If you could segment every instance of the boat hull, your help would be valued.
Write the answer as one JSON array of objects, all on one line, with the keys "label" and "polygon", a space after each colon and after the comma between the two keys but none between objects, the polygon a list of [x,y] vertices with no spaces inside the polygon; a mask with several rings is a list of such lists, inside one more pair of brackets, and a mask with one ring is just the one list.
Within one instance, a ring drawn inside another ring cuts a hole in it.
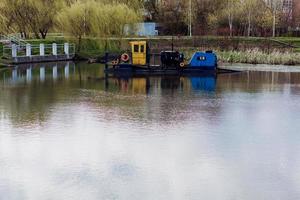
[{"label": "boat hull", "polygon": [[217,73],[217,68],[198,67],[198,68],[193,67],[175,68],[163,68],[159,66],[136,66],[129,64],[120,64],[120,65],[112,67],[108,67],[105,69],[105,73],[109,74],[118,75],[144,75],[151,76],[151,75],[155,76],[164,75],[196,75],[209,74],[213,75]]}]

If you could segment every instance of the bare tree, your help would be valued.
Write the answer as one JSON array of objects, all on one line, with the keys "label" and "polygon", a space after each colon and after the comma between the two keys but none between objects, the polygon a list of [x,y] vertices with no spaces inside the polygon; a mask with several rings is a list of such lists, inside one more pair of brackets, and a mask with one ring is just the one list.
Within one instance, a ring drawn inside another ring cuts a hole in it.
[{"label": "bare tree", "polygon": [[275,37],[276,37],[276,29],[277,19],[278,21],[277,17],[279,16],[280,12],[282,12],[283,0],[268,0],[268,5],[272,11],[273,19],[272,32],[272,36]]}]

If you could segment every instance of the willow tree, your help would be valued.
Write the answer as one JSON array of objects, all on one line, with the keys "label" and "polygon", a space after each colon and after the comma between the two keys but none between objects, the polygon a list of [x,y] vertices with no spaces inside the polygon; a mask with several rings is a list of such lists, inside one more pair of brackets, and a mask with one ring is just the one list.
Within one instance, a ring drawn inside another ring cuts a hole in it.
[{"label": "willow tree", "polygon": [[54,25],[54,18],[57,13],[62,6],[62,0],[0,0],[0,10],[1,16],[3,20],[1,25],[5,27],[19,32],[26,37],[29,33],[33,33],[38,38],[45,38],[48,32]]},{"label": "willow tree", "polygon": [[11,22],[12,23],[11,19],[6,17],[5,12],[1,12],[2,8],[2,5],[0,5],[0,33],[3,34],[8,34],[12,32],[17,32],[17,30],[15,30],[13,26],[10,26]]},{"label": "willow tree", "polygon": [[[22,34],[22,35],[26,36],[29,30],[28,25],[28,20],[25,16],[28,11],[28,6],[25,0],[1,0],[0,3],[0,10],[2,21],[2,29],[6,29],[9,31],[7,31],[9,34],[10,30],[15,30]],[[22,9],[24,9],[23,13]]]},{"label": "willow tree", "polygon": [[93,25],[94,34],[97,36],[122,36],[124,33],[124,29],[125,25],[133,24],[140,21],[141,20],[140,13],[128,7],[127,5],[123,4],[107,4],[101,5],[101,3],[98,3],[98,5],[95,10],[95,19],[94,17],[95,23],[94,22]]},{"label": "willow tree", "polygon": [[75,3],[70,5],[70,7],[67,7],[60,12],[57,18],[57,24],[59,29],[70,34],[78,39],[78,51],[80,51],[81,44],[81,40],[83,36],[91,33],[91,29],[94,17],[94,8],[89,3],[85,2],[77,2]]},{"label": "willow tree", "polygon": [[119,4],[128,6],[130,9],[138,11],[139,10],[144,8],[144,5],[145,1],[143,0],[96,0],[101,3],[115,5]]},{"label": "willow tree", "polygon": [[59,28],[65,32],[77,38],[78,44],[78,51],[80,51],[81,43],[83,36],[92,36],[101,37],[116,36],[120,36],[124,34],[124,26],[127,24],[131,24],[137,22],[141,19],[139,12],[136,11],[128,6],[124,4],[106,4],[98,1],[92,0],[87,0],[83,1],[78,1],[62,10],[58,16],[57,20]]},{"label": "willow tree", "polygon": [[37,38],[39,38],[39,34],[44,39],[45,39],[47,34],[50,29],[54,27],[54,23],[55,23],[54,19],[56,15],[63,6],[63,5],[62,1],[58,0],[30,0],[30,5],[32,8],[31,16],[30,21],[31,29]]}]

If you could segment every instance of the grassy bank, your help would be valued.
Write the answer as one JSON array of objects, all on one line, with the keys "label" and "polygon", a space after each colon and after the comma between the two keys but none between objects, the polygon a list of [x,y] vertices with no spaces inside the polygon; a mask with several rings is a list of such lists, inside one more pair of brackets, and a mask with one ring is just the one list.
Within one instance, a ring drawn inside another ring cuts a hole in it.
[{"label": "grassy bank", "polygon": [[[226,51],[216,50],[217,55],[220,62],[231,63],[239,63],[258,64],[262,64],[283,65],[299,65],[300,63],[300,53],[290,52],[283,52],[276,50],[273,51],[268,53],[262,51],[258,49],[253,49],[255,50],[237,51]],[[187,49],[183,50],[183,51],[187,59],[191,58],[191,57],[195,51],[198,51],[196,49],[192,49],[186,50]]]},{"label": "grassy bank", "polygon": [[[256,49],[258,51],[271,53],[276,52],[291,52],[296,53],[299,45],[300,49],[300,40],[297,38],[264,38],[250,37],[252,38],[244,37],[232,37],[234,38],[222,37],[209,36],[201,37],[174,37],[173,39],[169,36],[159,36],[161,37],[147,38],[111,38],[107,39],[99,38],[83,38],[80,47],[80,51],[77,52],[80,56],[85,57],[93,57],[97,56],[102,55],[106,52],[118,53],[123,52],[129,49],[129,42],[133,40],[146,40],[150,46],[151,50],[156,52],[165,49],[170,49],[173,42],[174,49],[178,50],[187,49],[196,49],[207,50],[209,49],[216,50],[220,49],[225,52],[246,52],[252,49]],[[77,43],[76,39],[68,38],[67,40],[73,43]]]},{"label": "grassy bank", "polygon": [[300,53],[284,52],[276,51],[276,50],[269,53],[264,52],[259,50],[248,50],[246,51],[219,51],[218,54],[219,59],[221,62],[238,63],[260,64],[284,65],[296,65],[300,64]]}]

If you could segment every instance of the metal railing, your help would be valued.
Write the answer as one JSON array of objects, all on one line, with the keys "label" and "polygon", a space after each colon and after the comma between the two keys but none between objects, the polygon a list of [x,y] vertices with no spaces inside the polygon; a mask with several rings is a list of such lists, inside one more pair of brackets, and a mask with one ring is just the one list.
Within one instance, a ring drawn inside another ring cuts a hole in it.
[{"label": "metal railing", "polygon": [[[0,42],[4,42],[10,44],[8,43],[12,44],[23,45],[25,45],[29,42],[26,42],[20,33],[16,33],[14,34],[2,35],[1,33],[0,38]],[[52,38],[59,39],[64,38],[64,33],[48,33],[46,37],[48,38]],[[34,33],[30,33],[26,36],[29,37],[26,39],[31,39],[36,38]]]},{"label": "metal railing", "polygon": [[9,59],[13,57],[35,56],[41,56],[62,55],[67,55],[74,56],[76,51],[76,49],[75,44],[71,43],[72,44],[67,43],[63,44],[46,44],[32,45],[27,43],[26,45],[5,46],[3,48],[3,57]]},{"label": "metal railing", "polygon": [[9,46],[11,46],[9,45],[15,44],[19,46],[26,46],[28,43],[24,40],[22,39],[21,34],[11,34],[7,35],[1,35],[0,37],[0,41],[8,44],[5,44]]}]

